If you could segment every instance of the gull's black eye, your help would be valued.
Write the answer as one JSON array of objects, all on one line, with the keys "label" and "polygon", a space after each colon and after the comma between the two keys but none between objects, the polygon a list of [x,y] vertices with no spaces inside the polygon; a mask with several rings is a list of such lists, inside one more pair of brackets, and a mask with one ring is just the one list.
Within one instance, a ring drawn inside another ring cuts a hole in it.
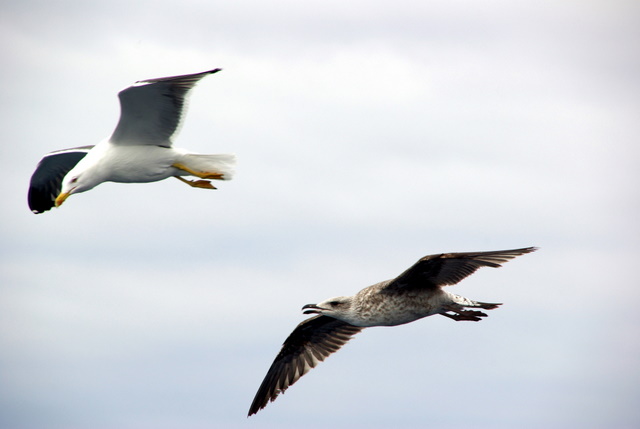
[{"label": "gull's black eye", "polygon": [[331,301],[329,304],[333,307],[339,306],[340,304],[340,302],[338,301]]},{"label": "gull's black eye", "polygon": [[76,183],[78,179],[77,177],[73,177],[70,182],[71,183]]}]

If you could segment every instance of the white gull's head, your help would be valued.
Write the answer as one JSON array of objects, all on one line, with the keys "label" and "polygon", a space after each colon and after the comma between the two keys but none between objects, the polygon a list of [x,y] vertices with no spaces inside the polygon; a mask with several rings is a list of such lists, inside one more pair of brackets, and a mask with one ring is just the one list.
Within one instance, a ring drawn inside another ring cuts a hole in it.
[{"label": "white gull's head", "polygon": [[104,181],[102,177],[98,173],[97,169],[93,165],[88,163],[86,157],[75,166],[63,179],[59,195],[55,198],[55,206],[58,207],[71,195],[87,191],[93,188]]}]

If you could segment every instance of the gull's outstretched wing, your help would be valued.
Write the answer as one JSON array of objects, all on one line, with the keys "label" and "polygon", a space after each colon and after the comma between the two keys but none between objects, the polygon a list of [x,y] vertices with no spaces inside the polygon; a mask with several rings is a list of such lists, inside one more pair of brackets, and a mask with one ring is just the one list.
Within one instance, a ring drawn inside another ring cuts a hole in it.
[{"label": "gull's outstretched wing", "polygon": [[49,210],[55,206],[55,200],[60,192],[62,180],[71,169],[90,151],[93,146],[84,146],[51,152],[45,155],[39,163],[30,180],[30,187],[28,193],[28,204],[33,213],[39,214]]},{"label": "gull's outstretched wing", "polygon": [[325,315],[319,315],[301,322],[294,330],[285,341],[280,351],[268,371],[256,394],[249,411],[248,416],[256,413],[292,385],[302,376],[331,354],[337,351],[355,335],[363,329]]},{"label": "gull's outstretched wing", "polygon": [[481,267],[485,266],[497,268],[515,257],[538,250],[534,246],[520,249],[480,252],[454,253],[437,254],[425,256],[419,260],[411,267],[387,284],[383,290],[394,290],[414,288],[427,289],[432,289],[455,284],[472,274]]},{"label": "gull's outstretched wing", "polygon": [[215,69],[205,72],[193,74],[152,79],[137,82],[119,93],[121,112],[119,121],[110,139],[111,143],[123,145],[154,145],[170,147],[172,143],[171,138],[176,134],[186,109],[186,99],[189,92],[201,78],[207,75],[220,71],[222,69]]}]

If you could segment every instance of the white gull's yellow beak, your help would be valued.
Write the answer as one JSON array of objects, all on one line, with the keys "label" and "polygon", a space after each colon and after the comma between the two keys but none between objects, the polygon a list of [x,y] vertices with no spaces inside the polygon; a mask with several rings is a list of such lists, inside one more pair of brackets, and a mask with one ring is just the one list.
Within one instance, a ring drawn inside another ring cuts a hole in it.
[{"label": "white gull's yellow beak", "polygon": [[55,200],[55,206],[58,207],[69,197],[70,193],[60,193]]}]

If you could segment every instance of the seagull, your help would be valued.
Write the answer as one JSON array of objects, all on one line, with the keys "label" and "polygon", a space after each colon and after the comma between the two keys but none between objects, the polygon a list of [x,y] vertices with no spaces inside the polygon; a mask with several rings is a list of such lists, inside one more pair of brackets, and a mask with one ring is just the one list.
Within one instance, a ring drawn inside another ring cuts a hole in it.
[{"label": "seagull", "polygon": [[365,288],[352,296],[342,296],[329,299],[317,304],[303,305],[304,314],[317,314],[300,323],[285,341],[262,382],[249,409],[248,417],[255,414],[320,362],[339,349],[364,328],[378,326],[397,326],[436,314],[440,314],[456,321],[479,321],[488,314],[475,309],[492,310],[502,304],[475,301],[446,291],[442,287],[456,284],[483,266],[498,268],[502,264],[520,255],[536,251],[535,246],[520,249],[480,252],[435,254],[422,257],[411,267],[394,279],[381,282]]},{"label": "seagull", "polygon": [[[192,153],[182,149],[172,147],[173,139],[177,133],[185,113],[188,93],[201,78],[222,70],[217,68],[200,73],[139,81],[118,93],[121,111],[118,124],[110,137],[93,146],[84,146],[50,152],[42,158],[31,177],[28,195],[28,204],[33,213],[38,214],[59,206],[71,195],[87,191],[104,182],[143,183],[158,181],[172,176],[193,187],[207,189],[216,189],[208,179],[227,180],[232,179],[236,156],[232,154],[207,155]],[[181,176],[195,176],[200,180],[187,180]]]}]

